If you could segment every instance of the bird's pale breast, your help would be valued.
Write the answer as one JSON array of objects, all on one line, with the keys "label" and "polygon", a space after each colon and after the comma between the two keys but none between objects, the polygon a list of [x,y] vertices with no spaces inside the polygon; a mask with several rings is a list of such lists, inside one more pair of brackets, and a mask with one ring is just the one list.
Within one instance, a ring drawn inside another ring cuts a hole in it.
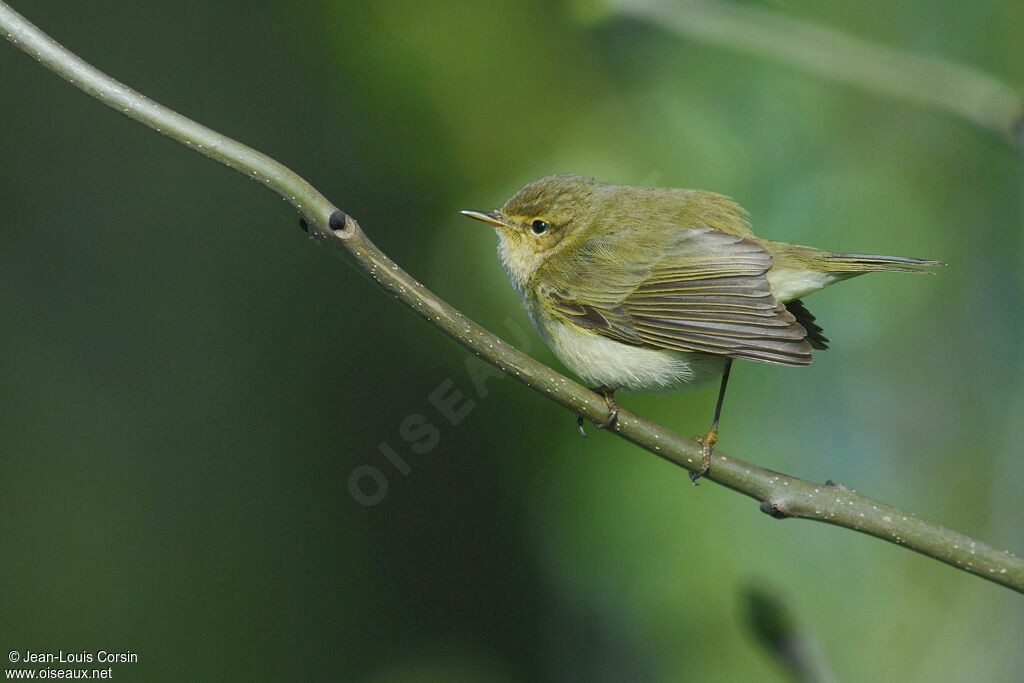
[{"label": "bird's pale breast", "polygon": [[545,325],[537,325],[539,331],[559,359],[576,374],[594,386],[620,387],[636,391],[652,391],[672,389],[705,382],[719,375],[723,370],[724,358],[700,354],[635,346],[622,343],[572,324],[552,321]]}]

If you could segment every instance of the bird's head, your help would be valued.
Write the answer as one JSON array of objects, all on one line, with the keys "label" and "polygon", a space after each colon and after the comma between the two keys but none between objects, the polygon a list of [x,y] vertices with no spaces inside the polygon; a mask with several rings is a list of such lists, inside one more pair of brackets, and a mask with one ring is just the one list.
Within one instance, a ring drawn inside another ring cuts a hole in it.
[{"label": "bird's head", "polygon": [[465,210],[460,213],[485,222],[494,227],[499,239],[498,251],[502,261],[514,284],[521,290],[540,266],[563,251],[567,244],[576,242],[572,237],[582,235],[589,224],[600,185],[590,178],[574,175],[550,175],[531,182],[518,191],[499,209],[486,212]]}]

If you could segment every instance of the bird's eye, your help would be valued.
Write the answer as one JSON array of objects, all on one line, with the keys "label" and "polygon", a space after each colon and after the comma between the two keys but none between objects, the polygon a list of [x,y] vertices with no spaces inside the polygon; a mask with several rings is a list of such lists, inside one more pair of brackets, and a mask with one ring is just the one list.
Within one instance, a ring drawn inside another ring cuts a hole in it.
[{"label": "bird's eye", "polygon": [[531,228],[533,233],[537,235],[542,234],[547,231],[549,227],[548,223],[542,220],[538,219],[532,222]]}]

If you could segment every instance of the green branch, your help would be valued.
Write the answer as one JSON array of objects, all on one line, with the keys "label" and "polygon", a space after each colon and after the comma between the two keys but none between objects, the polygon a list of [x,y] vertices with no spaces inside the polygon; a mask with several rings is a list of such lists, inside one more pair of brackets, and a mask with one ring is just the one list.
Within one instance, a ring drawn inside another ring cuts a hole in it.
[{"label": "green branch", "polygon": [[[100,72],[63,48],[0,0],[0,30],[8,40],[66,80],[121,113],[261,183],[291,203],[307,221],[309,233],[341,255],[404,304],[476,355],[559,405],[595,422],[608,418],[608,409],[603,398],[521,353],[475,323],[425,288],[373,245],[354,219],[344,214],[294,172],[262,154],[171,111]],[[708,479],[758,500],[762,511],[774,517],[801,517],[860,531],[916,551],[1015,590],[1024,593],[1024,559],[834,484],[816,484],[773,472],[715,451]],[[620,410],[614,433],[691,472],[701,467],[701,448],[696,442],[628,411]]]},{"label": "green branch", "polygon": [[786,16],[748,3],[738,4],[713,0],[604,0],[610,12],[642,19],[662,28],[691,39],[789,65],[808,72],[870,92],[936,108],[959,117],[997,134],[1024,154],[1024,89],[1015,88],[979,70],[865,41],[833,29]]}]

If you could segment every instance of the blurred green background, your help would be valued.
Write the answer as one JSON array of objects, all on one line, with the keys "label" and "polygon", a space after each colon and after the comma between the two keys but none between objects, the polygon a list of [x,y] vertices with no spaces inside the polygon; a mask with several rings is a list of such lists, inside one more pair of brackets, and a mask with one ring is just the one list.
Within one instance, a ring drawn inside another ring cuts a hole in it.
[{"label": "blurred green background", "polygon": [[[257,185],[129,121],[68,86],[4,42],[0,54],[0,649],[26,651],[132,650],[141,661],[113,666],[118,680],[567,681],[787,680],[749,631],[741,598],[749,586],[764,585],[780,597],[839,681],[1017,681],[1024,666],[1024,603],[1019,595],[889,544],[824,525],[768,519],[753,502],[710,483],[691,488],[684,472],[606,433],[579,440],[571,416],[509,379],[488,381],[488,396],[477,397],[460,349],[301,233],[291,207]],[[531,355],[562,368],[534,334],[494,255],[494,234],[456,211],[493,208],[529,179],[553,172],[582,172],[607,182],[713,189],[738,199],[761,236],[833,249],[941,258],[951,264],[931,279],[882,274],[855,280],[807,300],[834,345],[805,370],[742,363],[735,368],[723,420],[722,450],[816,482],[828,478],[1006,548],[1024,552],[1022,161],[1006,143],[948,115],[853,90],[790,69],[685,40],[649,24],[611,16],[595,23],[580,2],[493,0],[87,2],[17,0],[14,7],[82,57],[146,94],[291,166],[352,215],[387,254],[461,311],[514,342],[506,321],[529,331]],[[962,3],[779,0],[754,4],[893,46],[978,67],[1009,83],[1024,83],[1024,4],[1013,0]],[[622,395],[622,404],[690,435],[704,431],[712,414],[714,386],[687,395]],[[349,473],[363,465],[379,468],[389,485],[380,503],[364,507],[350,496]],[[427,397],[441,385],[476,401],[459,425],[447,423]],[[417,413],[440,431],[437,449],[417,454],[402,440],[402,423]],[[387,442],[410,466],[403,476],[378,449]]]}]

